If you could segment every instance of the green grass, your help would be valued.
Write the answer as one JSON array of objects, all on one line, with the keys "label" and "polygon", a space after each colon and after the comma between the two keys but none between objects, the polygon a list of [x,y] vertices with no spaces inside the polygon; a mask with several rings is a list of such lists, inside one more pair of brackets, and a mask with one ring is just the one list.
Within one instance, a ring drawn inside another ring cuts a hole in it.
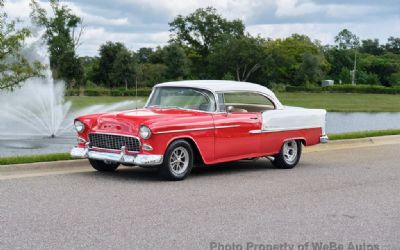
[{"label": "green grass", "polygon": [[[332,111],[339,112],[400,112],[400,95],[370,94],[358,94],[336,93],[312,93],[296,92],[292,93],[282,92],[277,94],[277,96],[284,105],[295,106],[310,108],[322,108],[332,112]],[[92,96],[88,97],[75,96],[65,98],[72,101],[72,108],[75,109],[83,108],[91,105],[100,104],[109,104],[129,100],[135,100],[135,97],[124,97],[102,96]],[[148,98],[146,97],[139,97],[143,102]]]},{"label": "green grass", "polygon": [[[65,100],[73,102],[72,103],[72,109],[78,109],[87,107],[92,105],[101,104],[110,104],[125,101],[131,101],[136,99],[137,98],[131,96],[127,97],[122,97],[116,96],[118,97],[112,96],[70,96],[65,98],[67,99]],[[139,100],[146,100],[147,97],[138,97]]]},{"label": "green grass", "polygon": [[370,94],[358,94],[336,93],[307,93],[301,92],[291,93],[283,92],[281,93],[277,93],[278,98],[284,105],[295,106],[310,108],[321,108],[329,111],[342,112],[400,112],[400,95]]},{"label": "green grass", "polygon": [[332,134],[328,135],[330,141],[331,140],[336,140],[353,139],[362,138],[373,137],[389,135],[400,135],[400,129],[393,129],[389,130],[385,130],[367,131],[356,132],[337,134]]},{"label": "green grass", "polygon": [[0,165],[25,164],[23,163],[26,163],[45,162],[56,161],[66,160],[70,160],[72,159],[69,153],[56,153],[54,154],[38,155],[18,156],[4,157],[0,157]]}]

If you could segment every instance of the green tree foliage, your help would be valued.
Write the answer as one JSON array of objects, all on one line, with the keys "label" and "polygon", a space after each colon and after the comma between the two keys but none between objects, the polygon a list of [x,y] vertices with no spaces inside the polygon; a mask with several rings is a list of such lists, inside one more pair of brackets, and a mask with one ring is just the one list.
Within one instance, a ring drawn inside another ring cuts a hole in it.
[{"label": "green tree foliage", "polygon": [[386,49],[389,53],[390,52],[397,54],[400,54],[400,37],[394,37],[392,36],[388,38],[388,41],[386,45]]},{"label": "green tree foliage", "polygon": [[148,48],[142,47],[144,48],[140,48],[136,53],[137,59],[139,64],[140,63],[149,63],[151,60],[151,58],[154,53],[153,49],[152,48]]},{"label": "green tree foliage", "polygon": [[0,0],[0,90],[6,89],[7,90],[11,90],[20,85],[23,81],[35,76],[39,76],[43,66],[38,61],[30,62],[24,57],[21,50],[25,39],[30,36],[31,32],[28,28],[22,28],[18,29],[16,28],[17,20],[9,20],[3,9],[4,7],[4,0]]},{"label": "green tree foliage", "polygon": [[115,69],[114,64],[120,51],[124,50],[128,50],[127,49],[123,43],[117,42],[115,43],[110,41],[100,46],[99,53],[100,55],[97,76],[98,83],[108,87],[113,87],[115,82],[112,77],[113,69]]},{"label": "green tree foliage", "polygon": [[379,55],[383,54],[384,50],[383,47],[380,46],[379,41],[378,39],[365,39],[367,40],[362,40],[362,45],[360,49],[360,52],[375,55]]},{"label": "green tree foliage", "polygon": [[42,8],[36,0],[31,0],[30,6],[32,7],[31,18],[34,23],[43,27],[46,29],[44,37],[47,42],[50,55],[50,66],[53,72],[53,77],[67,81],[69,87],[71,87],[76,83],[80,83],[83,78],[83,68],[76,54],[76,49],[80,42],[80,38],[82,34],[83,30],[82,22],[81,18],[74,14],[69,7],[60,3],[59,0],[50,0],[51,14],[48,14],[44,8]]},{"label": "green tree foliage", "polygon": [[265,45],[266,52],[269,57],[267,68],[270,73],[268,77],[269,81],[277,83],[281,83],[293,85],[301,85],[312,82],[312,83],[316,83],[321,80],[328,70],[330,66],[324,57],[322,49],[318,44],[311,41],[309,37],[302,35],[295,34],[285,39],[270,40]]},{"label": "green tree foliage", "polygon": [[241,20],[237,20],[229,21],[218,14],[215,8],[209,7],[205,9],[201,8],[187,16],[177,16],[173,21],[169,23],[171,33],[172,31],[171,40],[176,43],[189,46],[200,55],[204,57],[208,56],[210,50],[227,35],[230,35],[234,37],[239,37],[244,35],[245,26]]},{"label": "green tree foliage", "polygon": [[167,66],[166,77],[169,79],[178,80],[183,79],[187,77],[189,73],[189,61],[182,47],[177,44],[173,43],[164,47],[162,53],[162,59],[163,63]]},{"label": "green tree foliage", "polygon": [[150,87],[159,82],[188,79],[220,79],[244,81],[249,81],[269,86],[283,86],[287,85],[304,86],[319,85],[322,79],[332,79],[339,83],[351,83],[355,56],[357,57],[357,67],[355,73],[357,84],[369,84],[390,86],[400,84],[400,38],[390,37],[385,45],[380,44],[378,39],[368,39],[360,41],[357,35],[346,29],[339,32],[335,38],[336,46],[322,46],[319,41],[313,41],[307,36],[298,34],[282,39],[265,39],[246,34],[244,24],[239,20],[229,21],[217,13],[216,9],[210,8],[199,9],[186,16],[179,15],[170,23],[171,39],[168,45],[151,48],[141,48],[135,52],[128,50],[123,43],[107,42],[100,47],[100,57],[92,60],[80,59],[84,63],[86,74],[86,79],[91,82],[112,88],[133,87],[133,82],[136,78],[139,87],[146,86]]},{"label": "green tree foliage", "polygon": [[359,37],[347,29],[343,29],[343,30],[339,32],[337,36],[335,36],[335,43],[338,45],[339,49],[345,49],[343,50],[358,48],[360,45]]},{"label": "green tree foliage", "polygon": [[112,70],[110,74],[111,82],[115,84],[112,85],[116,86],[121,85],[122,82],[124,84],[126,89],[128,89],[128,86],[133,86],[134,82],[135,82],[136,68],[136,61],[133,54],[124,47],[119,51],[118,52],[112,66]]},{"label": "green tree foliage", "polygon": [[168,67],[164,64],[157,64],[145,63],[143,64],[139,64],[138,67],[138,86],[141,87],[145,86],[150,87],[151,87],[156,84],[168,80],[166,77],[168,69]]},{"label": "green tree foliage", "polygon": [[217,78],[225,78],[232,76],[238,81],[247,81],[265,65],[265,60],[267,56],[263,48],[264,38],[247,36],[235,37],[227,36],[227,38],[222,40],[219,44],[216,45],[209,57],[210,67],[213,72],[213,75]]}]

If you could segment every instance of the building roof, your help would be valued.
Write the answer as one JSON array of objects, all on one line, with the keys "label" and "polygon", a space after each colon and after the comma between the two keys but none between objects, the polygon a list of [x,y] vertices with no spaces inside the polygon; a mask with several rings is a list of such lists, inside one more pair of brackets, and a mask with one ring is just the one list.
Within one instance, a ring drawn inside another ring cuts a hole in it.
[{"label": "building roof", "polygon": [[157,87],[191,87],[195,88],[206,89],[215,92],[240,91],[246,91],[259,92],[267,96],[279,107],[276,107],[281,109],[282,105],[276,97],[274,93],[266,87],[257,84],[245,82],[232,81],[222,80],[191,80],[189,81],[181,81],[169,82],[161,83],[154,86]]}]

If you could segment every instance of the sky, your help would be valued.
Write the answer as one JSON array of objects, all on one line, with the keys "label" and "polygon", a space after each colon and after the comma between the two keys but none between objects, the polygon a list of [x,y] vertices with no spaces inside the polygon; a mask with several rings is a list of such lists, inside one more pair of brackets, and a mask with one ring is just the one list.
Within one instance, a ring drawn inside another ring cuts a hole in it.
[{"label": "sky", "polygon": [[[228,19],[242,19],[248,32],[253,35],[260,35],[266,38],[282,38],[287,37],[294,33],[304,34],[325,44],[333,44],[334,36],[341,30],[346,28],[358,35],[361,39],[372,38],[377,38],[384,44],[390,36],[400,37],[400,0],[257,0],[112,0],[73,0],[62,2],[69,6],[77,15],[83,18],[85,28],[78,51],[79,56],[94,56],[98,54],[99,46],[107,41],[122,42],[130,49],[136,50],[142,47],[154,47],[166,44],[170,35],[168,23],[172,21],[177,15],[188,15],[198,8],[211,6],[217,9],[220,14]],[[28,0],[6,0],[5,10],[11,18],[19,18],[28,25],[30,9]],[[40,1],[43,7],[47,5],[47,1]]]}]

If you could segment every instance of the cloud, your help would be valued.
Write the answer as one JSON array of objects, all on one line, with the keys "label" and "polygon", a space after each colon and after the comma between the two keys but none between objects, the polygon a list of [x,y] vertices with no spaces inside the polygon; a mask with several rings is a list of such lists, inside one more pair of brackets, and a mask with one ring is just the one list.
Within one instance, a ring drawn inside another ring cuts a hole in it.
[{"label": "cloud", "polygon": [[393,36],[400,33],[400,25],[393,26],[394,23],[400,23],[400,17],[394,17],[378,22],[372,20],[369,22],[350,22],[328,23],[295,23],[273,24],[252,25],[247,28],[250,33],[254,35],[260,34],[261,36],[275,39],[288,37],[295,33],[307,35],[313,39],[319,40],[324,44],[334,44],[334,38],[341,30],[346,28],[350,30],[360,37],[361,39],[376,38],[380,39],[380,42],[386,42],[388,37]]},{"label": "cloud", "polygon": [[88,27],[82,37],[82,44],[79,48],[80,53],[84,55],[96,55],[100,46],[107,41],[119,42],[123,42],[127,48],[132,50],[136,50],[142,47],[153,47],[160,46],[166,44],[169,38],[169,32],[143,33],[129,33],[113,32],[107,31],[103,28],[99,27],[99,28]]},{"label": "cloud", "polygon": [[[74,12],[83,18],[85,27],[85,32],[82,38],[83,44],[78,50],[79,55],[97,55],[99,45],[109,40],[125,42],[128,48],[135,49],[144,46],[155,46],[164,44],[169,40],[168,24],[177,14],[186,15],[198,8],[212,6],[216,8],[221,15],[229,19],[243,19],[250,33],[275,38],[288,36],[294,33],[306,34],[313,39],[318,39],[325,43],[332,43],[335,35],[343,28],[347,28],[364,38],[378,38],[384,42],[387,37],[399,35],[400,19],[400,2],[396,0],[262,0],[157,0],[150,1],[146,0],[66,0],[62,2],[68,5]],[[29,0],[7,0],[5,8],[10,17],[20,17],[29,24]],[[48,1],[41,0],[41,5],[48,8]]]}]

